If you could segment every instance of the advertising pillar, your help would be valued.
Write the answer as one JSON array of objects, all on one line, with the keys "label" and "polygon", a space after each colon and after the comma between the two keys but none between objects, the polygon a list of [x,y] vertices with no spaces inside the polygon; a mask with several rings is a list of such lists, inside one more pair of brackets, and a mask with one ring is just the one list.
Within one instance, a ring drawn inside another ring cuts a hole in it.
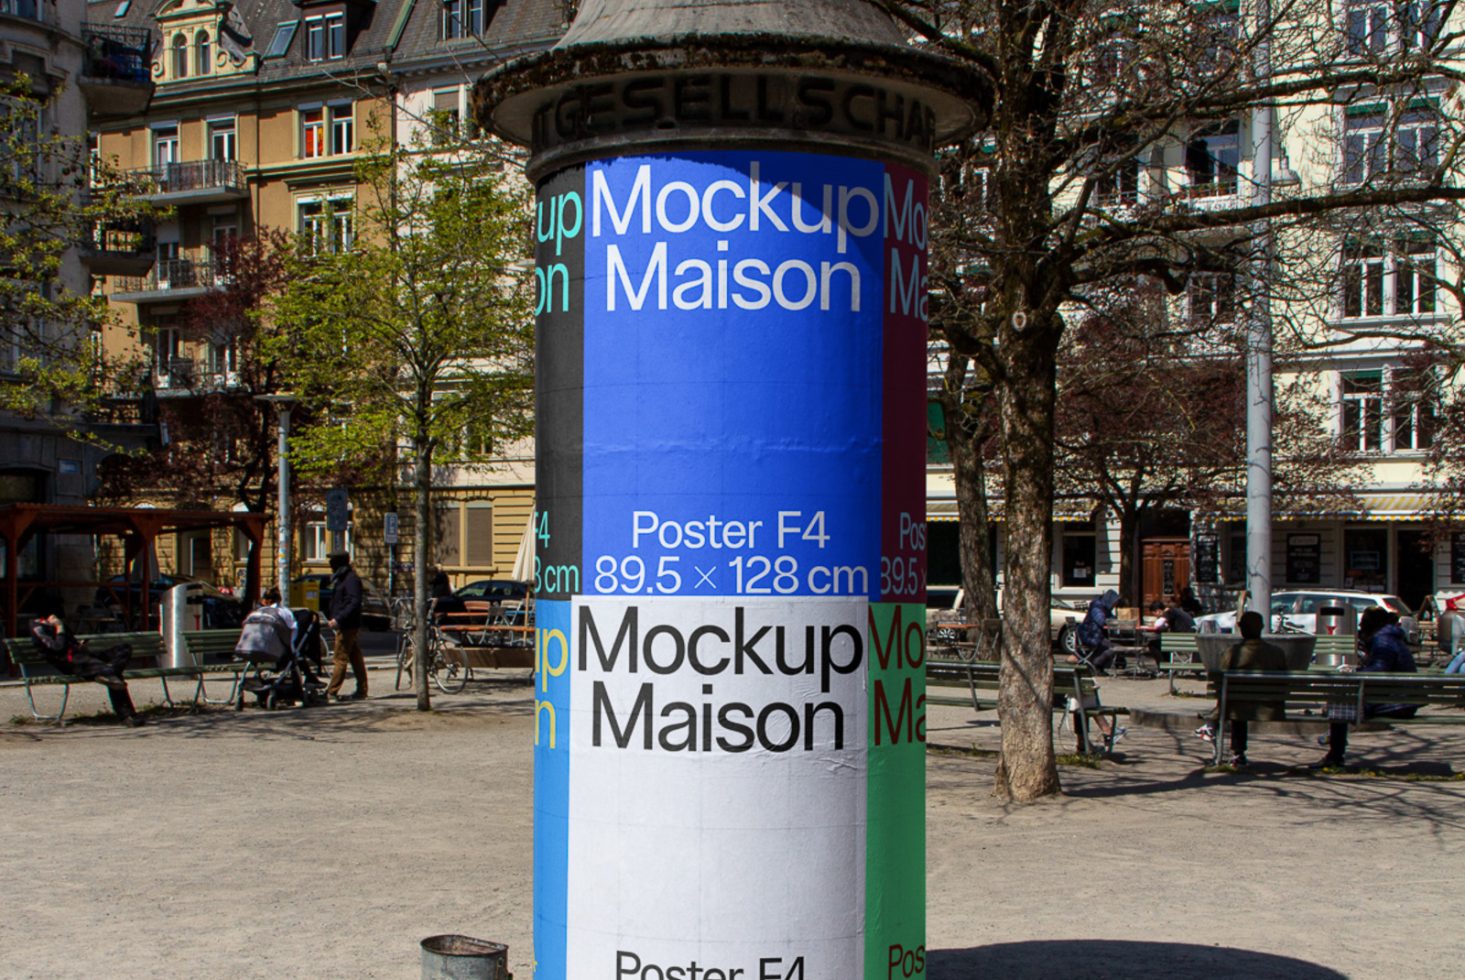
[{"label": "advertising pillar", "polygon": [[[679,58],[675,70],[628,73],[512,97],[490,118],[501,133],[521,132],[534,149],[538,388],[536,558],[534,977],[549,980],[714,976],[752,980],[835,980],[925,976],[924,480],[929,155],[938,135],[934,102],[912,83],[849,78],[837,72],[771,75],[710,65],[689,74]],[[831,140],[812,139],[796,121],[821,121]]]}]

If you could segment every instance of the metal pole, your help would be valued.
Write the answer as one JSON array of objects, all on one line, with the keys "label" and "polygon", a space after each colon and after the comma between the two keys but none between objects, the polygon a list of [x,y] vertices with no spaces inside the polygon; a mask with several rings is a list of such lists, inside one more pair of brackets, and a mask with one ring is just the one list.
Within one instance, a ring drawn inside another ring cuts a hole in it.
[{"label": "metal pole", "polygon": [[[1273,399],[1272,360],[1272,329],[1269,292],[1272,280],[1273,248],[1270,221],[1263,219],[1256,228],[1253,292],[1246,347],[1247,449],[1246,486],[1246,551],[1248,607],[1267,617],[1270,609],[1272,540],[1272,421]],[[1253,140],[1254,202],[1263,206],[1271,201],[1273,142],[1272,107],[1269,102],[1252,111]],[[1259,0],[1255,16],[1259,35],[1255,58],[1258,78],[1263,84],[1270,79],[1270,0]]]},{"label": "metal pole", "polygon": [[278,465],[277,537],[277,563],[278,585],[283,602],[289,604],[290,545],[288,478],[288,439],[291,410],[289,403],[277,401],[278,433],[277,461]]}]

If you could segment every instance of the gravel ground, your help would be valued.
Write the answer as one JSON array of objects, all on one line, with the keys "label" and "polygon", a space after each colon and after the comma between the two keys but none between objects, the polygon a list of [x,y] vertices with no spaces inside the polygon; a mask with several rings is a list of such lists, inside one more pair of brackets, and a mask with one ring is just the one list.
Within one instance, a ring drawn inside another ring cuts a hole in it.
[{"label": "gravel ground", "polygon": [[[138,731],[87,722],[60,728],[29,723],[21,691],[0,687],[0,781],[6,844],[1,858],[7,913],[0,920],[0,977],[417,977],[421,937],[454,931],[509,944],[514,975],[531,977],[531,690],[520,674],[436,699],[441,710],[422,716],[376,672],[373,700],[302,711],[221,710],[164,718]],[[1432,728],[1358,734],[1352,745],[1371,771],[1318,777],[1301,767],[1321,754],[1307,734],[1254,734],[1250,773],[1205,772],[1203,746],[1188,733],[1200,701],[1166,697],[1164,681],[1105,681],[1104,701],[1171,713],[1173,730],[1133,727],[1115,757],[1096,768],[1064,767],[1065,796],[1033,807],[1005,807],[990,796],[998,732],[990,717],[948,707],[931,710],[928,779],[928,950],[933,980],[979,977],[1455,977],[1461,973],[1460,882],[1465,872],[1465,781],[1451,780],[1465,737]],[[106,703],[96,687],[78,689],[72,710],[84,716]],[[134,689],[140,704],[158,695],[143,683]]]}]

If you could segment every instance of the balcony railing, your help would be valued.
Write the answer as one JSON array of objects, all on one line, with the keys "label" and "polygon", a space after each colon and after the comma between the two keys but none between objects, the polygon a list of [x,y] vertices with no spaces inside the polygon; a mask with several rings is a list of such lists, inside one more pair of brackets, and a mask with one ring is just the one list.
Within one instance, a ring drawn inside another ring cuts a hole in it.
[{"label": "balcony railing", "polygon": [[86,77],[151,85],[149,58],[151,42],[150,31],[144,28],[135,28],[89,23],[83,23],[82,34],[87,47],[87,56],[83,71]]},{"label": "balcony railing", "polygon": [[231,199],[244,195],[246,191],[242,167],[236,160],[202,160],[167,164],[130,171],[130,176],[140,181],[144,189],[142,196],[161,202],[168,201],[202,203]]},{"label": "balcony railing", "polygon": [[145,276],[118,277],[114,281],[116,287],[112,299],[124,302],[159,302],[199,295],[221,285],[212,257],[158,259],[151,271]]}]

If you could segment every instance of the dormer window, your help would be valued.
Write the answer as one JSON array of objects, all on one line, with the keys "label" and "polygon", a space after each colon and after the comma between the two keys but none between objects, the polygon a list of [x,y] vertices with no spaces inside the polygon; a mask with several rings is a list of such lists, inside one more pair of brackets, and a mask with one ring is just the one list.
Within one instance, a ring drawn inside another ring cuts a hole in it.
[{"label": "dormer window", "polygon": [[173,37],[172,44],[172,76],[176,79],[188,78],[189,48],[187,36],[180,32]]},{"label": "dormer window", "polygon": [[339,59],[345,57],[345,14],[339,12],[323,16],[307,18],[305,22],[306,40],[306,57],[308,61],[314,62]]},{"label": "dormer window", "polygon": [[211,58],[212,52],[209,33],[205,30],[199,30],[195,36],[195,73],[199,75],[206,75],[211,73]]},{"label": "dormer window", "polygon": [[442,0],[442,38],[449,39],[480,36],[484,33],[486,0]]}]

